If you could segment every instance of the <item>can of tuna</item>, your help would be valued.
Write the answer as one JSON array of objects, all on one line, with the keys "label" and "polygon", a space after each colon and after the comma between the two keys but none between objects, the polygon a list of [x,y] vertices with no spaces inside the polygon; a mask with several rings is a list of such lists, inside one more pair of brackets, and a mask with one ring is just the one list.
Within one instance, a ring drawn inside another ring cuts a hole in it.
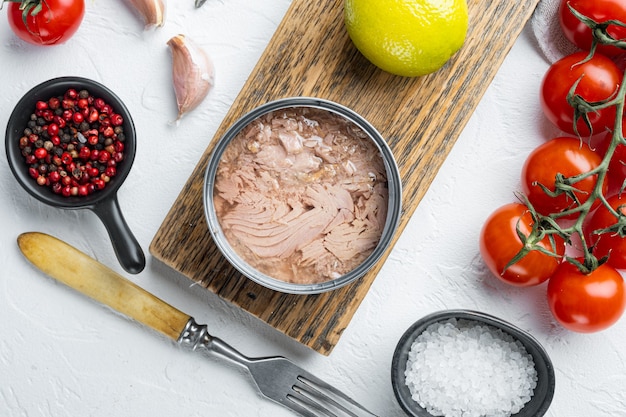
[{"label": "can of tuna", "polygon": [[340,104],[319,98],[293,97],[269,102],[246,114],[229,127],[216,144],[206,169],[203,190],[205,215],[213,240],[226,259],[242,274],[265,287],[281,292],[297,294],[315,294],[342,287],[362,277],[379,261],[391,243],[399,222],[402,202],[400,174],[391,150],[379,132],[359,114]]}]

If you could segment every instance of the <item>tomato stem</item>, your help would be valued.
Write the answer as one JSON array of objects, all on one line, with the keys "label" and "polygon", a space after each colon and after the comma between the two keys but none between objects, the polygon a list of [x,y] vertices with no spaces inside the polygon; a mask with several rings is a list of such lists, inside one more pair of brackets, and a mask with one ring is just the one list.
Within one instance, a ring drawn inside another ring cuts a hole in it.
[{"label": "tomato stem", "polygon": [[[624,74],[620,85],[615,93],[605,100],[597,102],[588,102],[575,92],[582,77],[575,82],[568,94],[567,101],[574,109],[573,129],[583,145],[584,140],[578,132],[577,125],[581,117],[590,131],[590,138],[593,133],[587,114],[615,106],[616,114],[610,141],[600,164],[592,170],[568,178],[560,173],[556,175],[554,191],[541,184],[536,184],[549,196],[555,198],[564,194],[574,202],[570,207],[560,212],[543,215],[536,211],[526,196],[517,196],[527,207],[533,218],[534,224],[530,234],[526,236],[517,228],[518,234],[523,246],[513,259],[508,263],[505,269],[517,262],[533,249],[559,258],[554,242],[555,235],[560,237],[570,246],[574,245],[572,237],[577,236],[580,240],[580,249],[583,253],[582,260],[565,255],[564,259],[574,265],[584,274],[589,274],[607,261],[608,255],[598,259],[593,253],[593,246],[588,243],[582,228],[589,214],[600,203],[616,218],[616,223],[608,228],[590,231],[594,235],[608,233],[626,237],[626,215],[621,213],[621,207],[617,210],[612,207],[604,193],[604,185],[611,160],[618,146],[626,146],[626,141],[623,135],[623,122],[626,92],[626,74]],[[597,22],[581,14],[568,5],[573,14],[586,25],[590,27],[594,36],[591,49],[581,64],[593,57],[598,44],[606,44],[626,49],[626,41],[613,39],[607,32],[607,26],[612,25],[626,27],[625,23],[613,20]],[[585,201],[581,203],[577,195],[582,192],[575,187],[578,182],[595,175],[595,185]],[[552,252],[538,244],[546,235],[551,238]],[[618,192],[626,191],[626,179]]]},{"label": "tomato stem", "polygon": [[626,23],[612,19],[601,22],[596,21],[582,14],[569,4],[567,6],[573,15],[584,24],[589,27],[593,35],[590,56],[594,53],[598,44],[611,45],[622,49],[626,49],[626,41],[612,37],[608,32],[608,26],[615,26],[626,27]]},{"label": "tomato stem", "polygon": [[[553,197],[566,193],[574,202],[572,206],[566,210],[546,215],[538,214],[525,196],[523,202],[532,214],[536,224],[529,236],[522,239],[523,247],[510,263],[509,266],[516,262],[531,250],[537,250],[545,253],[550,251],[536,244],[547,235],[550,236],[557,235],[561,237],[571,246],[573,236],[578,236],[581,242],[580,248],[583,253],[582,262],[574,258],[566,256],[565,260],[575,265],[582,273],[587,274],[593,271],[605,262],[608,258],[597,259],[592,252],[593,247],[587,243],[583,230],[586,218],[598,202],[603,205],[617,218],[616,224],[606,229],[592,231],[596,235],[606,233],[618,233],[622,236],[626,235],[626,216],[612,208],[603,192],[603,185],[606,179],[609,165],[618,146],[622,145],[626,146],[626,142],[622,133],[626,91],[626,73],[617,92],[610,100],[599,103],[586,103],[591,110],[612,106],[616,107],[616,117],[610,142],[600,164],[595,168],[587,172],[575,176],[569,177],[558,174],[556,178],[556,187],[554,192],[538,183],[545,193]],[[582,204],[576,196],[576,183],[591,176],[596,176],[596,181],[593,189],[586,200]],[[572,217],[576,219],[568,226],[562,225],[558,220]],[[550,256],[558,256],[555,251]],[[626,180],[621,191],[626,187]]]}]

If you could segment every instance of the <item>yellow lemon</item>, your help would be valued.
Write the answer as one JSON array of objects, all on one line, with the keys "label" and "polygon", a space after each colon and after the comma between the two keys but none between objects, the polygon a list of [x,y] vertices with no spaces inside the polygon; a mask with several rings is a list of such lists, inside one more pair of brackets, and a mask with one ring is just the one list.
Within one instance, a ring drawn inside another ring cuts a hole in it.
[{"label": "yellow lemon", "polygon": [[398,75],[411,77],[424,75],[437,71],[460,49],[465,40],[468,24],[468,13],[466,0],[344,0],[344,16],[346,29],[355,46],[370,62],[387,72]]}]

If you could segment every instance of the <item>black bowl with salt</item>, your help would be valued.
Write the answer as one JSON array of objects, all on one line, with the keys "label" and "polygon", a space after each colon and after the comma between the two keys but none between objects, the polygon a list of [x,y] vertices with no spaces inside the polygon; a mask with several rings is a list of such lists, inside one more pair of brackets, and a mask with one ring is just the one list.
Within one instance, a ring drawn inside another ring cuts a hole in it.
[{"label": "black bowl with salt", "polygon": [[395,397],[408,416],[419,417],[432,417],[462,411],[472,415],[507,415],[513,417],[542,417],[547,411],[553,398],[555,387],[555,375],[553,365],[546,351],[534,337],[510,323],[488,314],[469,310],[445,310],[428,315],[414,323],[402,336],[393,355],[391,376]]}]

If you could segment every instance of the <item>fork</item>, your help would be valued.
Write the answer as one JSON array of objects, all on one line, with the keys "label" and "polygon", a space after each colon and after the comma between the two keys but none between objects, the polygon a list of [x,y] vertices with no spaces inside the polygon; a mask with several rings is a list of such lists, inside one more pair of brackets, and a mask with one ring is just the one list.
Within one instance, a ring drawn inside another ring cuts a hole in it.
[{"label": "fork", "polygon": [[259,390],[264,396],[306,417],[377,417],[348,396],[281,356],[254,358],[247,357],[220,339],[210,335],[206,325],[197,324],[195,319],[158,298],[79,250],[52,236],[37,232],[28,232],[18,236],[18,246],[26,258],[41,271],[80,292],[134,319],[176,341],[179,345],[207,352],[247,369]]},{"label": "fork", "polygon": [[307,417],[330,416],[377,417],[342,392],[281,356],[254,358],[247,357],[222,340],[210,335],[207,330],[207,326],[198,324],[191,318],[178,340],[181,345],[190,346],[193,350],[202,349],[227,361],[247,369],[260,392],[266,397]]}]

